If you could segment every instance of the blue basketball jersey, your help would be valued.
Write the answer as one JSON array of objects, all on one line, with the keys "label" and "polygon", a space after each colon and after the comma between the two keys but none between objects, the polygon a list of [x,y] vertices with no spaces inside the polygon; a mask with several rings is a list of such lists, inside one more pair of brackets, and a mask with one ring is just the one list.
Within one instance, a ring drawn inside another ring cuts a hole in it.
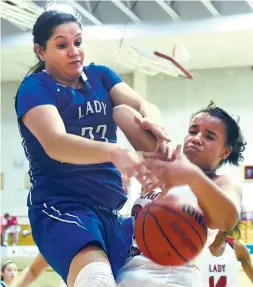
[{"label": "blue basketball jersey", "polygon": [[93,164],[85,165],[78,165],[60,162],[52,159],[47,155],[39,142],[24,124],[21,117],[31,108],[41,105],[54,105],[57,109],[64,123],[67,133],[77,135],[94,140],[115,143],[117,139],[116,134],[117,127],[112,118],[112,113],[114,105],[109,94],[114,85],[123,82],[118,75],[110,69],[104,66],[91,64],[83,69],[82,77],[85,83],[85,87],[81,89],[76,89],[58,84],[52,76],[45,71],[33,74],[25,78],[17,93],[16,105],[16,109],[22,141],[26,156],[30,164],[29,174],[32,185],[28,197],[28,206],[35,204],[62,202],[85,202],[92,203],[113,209],[120,208],[125,204],[126,197],[122,187],[121,177],[120,173],[112,163]]}]

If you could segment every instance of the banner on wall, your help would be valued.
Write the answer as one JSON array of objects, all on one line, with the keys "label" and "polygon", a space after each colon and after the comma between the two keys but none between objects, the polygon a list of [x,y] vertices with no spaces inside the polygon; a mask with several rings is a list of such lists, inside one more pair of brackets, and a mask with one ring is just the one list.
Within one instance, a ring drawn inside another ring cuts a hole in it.
[{"label": "banner on wall", "polygon": [[35,257],[38,253],[38,248],[35,246],[11,246],[3,247],[2,245],[1,250],[1,254],[2,258],[9,257]]},{"label": "banner on wall", "polygon": [[247,244],[246,246],[251,255],[253,255],[253,244]]}]

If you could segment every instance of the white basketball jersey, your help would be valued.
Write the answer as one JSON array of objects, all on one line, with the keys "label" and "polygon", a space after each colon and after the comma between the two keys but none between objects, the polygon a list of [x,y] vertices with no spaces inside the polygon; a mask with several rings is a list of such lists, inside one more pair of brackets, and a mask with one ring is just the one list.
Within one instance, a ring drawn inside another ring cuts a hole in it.
[{"label": "white basketball jersey", "polygon": [[68,287],[63,280],[61,280],[59,286],[60,287]]},{"label": "white basketball jersey", "polygon": [[239,264],[234,251],[232,247],[227,242],[225,248],[225,249],[222,255],[218,257],[212,255],[208,247],[202,254],[203,260],[201,272],[202,272],[203,287],[239,287],[239,270],[240,272]]},{"label": "white basketball jersey", "polygon": [[[124,287],[197,287],[201,287],[201,276],[198,265],[198,258],[181,266],[162,266],[155,263],[143,255],[138,248],[134,236],[133,236],[131,249],[129,258],[123,268],[121,269],[117,278],[117,283]],[[168,193],[174,195],[179,196],[186,200],[194,206],[198,206],[197,199],[194,193],[193,193],[188,185],[178,186],[170,189]],[[132,215],[133,227],[135,224],[135,220],[138,214],[146,204],[157,198],[161,191],[154,191],[152,194],[144,195],[137,199],[133,206]],[[213,242],[218,231],[212,231],[212,236],[208,236],[208,246]]]}]

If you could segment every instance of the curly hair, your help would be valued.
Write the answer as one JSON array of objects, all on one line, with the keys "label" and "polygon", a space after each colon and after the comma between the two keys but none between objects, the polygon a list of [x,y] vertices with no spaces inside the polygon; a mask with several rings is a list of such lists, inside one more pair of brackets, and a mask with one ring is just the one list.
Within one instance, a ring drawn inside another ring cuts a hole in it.
[{"label": "curly hair", "polygon": [[226,145],[232,148],[232,151],[230,155],[225,159],[220,161],[219,167],[226,163],[229,163],[233,165],[238,166],[240,162],[244,161],[243,153],[245,149],[245,145],[247,144],[245,141],[239,125],[239,116],[237,120],[236,120],[224,110],[223,109],[216,106],[215,105],[213,101],[210,101],[210,104],[205,108],[198,111],[191,116],[191,121],[197,115],[201,113],[207,113],[211,116],[219,119],[224,123],[226,131]]},{"label": "curly hair", "polygon": [[240,240],[241,238],[241,230],[243,226],[244,228],[245,224],[241,221],[239,221],[236,226],[232,230],[228,231],[225,232],[225,236],[227,236],[237,240]]}]

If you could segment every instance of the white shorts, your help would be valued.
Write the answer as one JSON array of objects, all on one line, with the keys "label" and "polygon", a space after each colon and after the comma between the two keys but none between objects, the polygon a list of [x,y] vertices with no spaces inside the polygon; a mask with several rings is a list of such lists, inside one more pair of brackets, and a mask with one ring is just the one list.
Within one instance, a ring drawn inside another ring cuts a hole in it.
[{"label": "white shorts", "polygon": [[5,232],[10,234],[13,233],[17,233],[21,232],[21,227],[18,225],[14,225],[7,227],[5,231]]}]

